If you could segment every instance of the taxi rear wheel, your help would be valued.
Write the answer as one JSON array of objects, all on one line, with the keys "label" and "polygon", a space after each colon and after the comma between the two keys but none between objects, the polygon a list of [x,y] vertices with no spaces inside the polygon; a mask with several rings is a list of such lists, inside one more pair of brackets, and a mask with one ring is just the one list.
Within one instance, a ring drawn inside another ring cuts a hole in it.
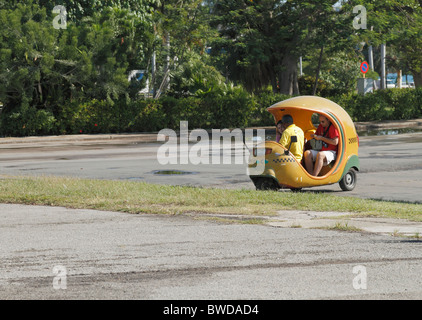
[{"label": "taxi rear wheel", "polygon": [[339,183],[342,190],[345,191],[351,191],[355,188],[357,180],[357,177],[355,169],[351,168],[344,176]]},{"label": "taxi rear wheel", "polygon": [[269,178],[260,178],[256,180],[255,185],[257,190],[278,190],[278,188],[275,181],[273,179]]}]

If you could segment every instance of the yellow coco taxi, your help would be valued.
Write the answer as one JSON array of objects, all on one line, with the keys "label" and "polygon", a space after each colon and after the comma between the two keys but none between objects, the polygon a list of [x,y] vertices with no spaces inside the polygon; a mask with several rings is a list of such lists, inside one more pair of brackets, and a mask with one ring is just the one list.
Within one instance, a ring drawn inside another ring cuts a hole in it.
[{"label": "yellow coco taxi", "polygon": [[[307,140],[311,140],[311,134],[316,132],[316,127],[313,123],[318,122],[319,115],[326,116],[337,130],[339,134],[338,150],[336,159],[327,166],[324,166],[318,176],[314,176],[308,173],[304,166],[304,159],[300,163],[286,148],[274,141],[266,141],[254,149],[248,164],[248,174],[258,190],[276,190],[280,188],[289,188],[293,190],[299,190],[306,187],[312,187],[339,183],[342,190],[347,191],[353,190],[356,184],[356,171],[359,171],[359,160],[358,155],[359,139],[353,122],[345,110],[337,104],[327,99],[314,96],[299,96],[276,103],[267,109],[274,117],[276,123],[286,114],[293,116],[294,124],[302,129]],[[292,144],[296,138],[292,137]]]}]

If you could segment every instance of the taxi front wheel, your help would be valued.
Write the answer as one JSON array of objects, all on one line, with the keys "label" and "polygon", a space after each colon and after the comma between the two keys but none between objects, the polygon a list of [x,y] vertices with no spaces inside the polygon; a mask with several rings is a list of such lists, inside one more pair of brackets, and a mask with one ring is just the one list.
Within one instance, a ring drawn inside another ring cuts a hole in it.
[{"label": "taxi front wheel", "polygon": [[255,185],[257,190],[271,190],[275,191],[279,189],[278,188],[275,181],[273,179],[267,178],[260,178],[256,180]]},{"label": "taxi front wheel", "polygon": [[339,184],[342,190],[345,191],[351,191],[355,188],[357,180],[357,177],[355,169],[351,168],[344,176],[340,181]]}]

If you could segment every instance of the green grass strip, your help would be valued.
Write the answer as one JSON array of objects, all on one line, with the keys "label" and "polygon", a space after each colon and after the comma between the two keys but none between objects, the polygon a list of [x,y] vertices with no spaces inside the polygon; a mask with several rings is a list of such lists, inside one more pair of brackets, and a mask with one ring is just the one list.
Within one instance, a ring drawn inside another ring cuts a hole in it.
[{"label": "green grass strip", "polygon": [[362,216],[400,218],[415,221],[422,221],[422,204],[416,204],[362,199],[354,197],[333,195],[328,193],[308,192],[282,192],[226,189],[160,185],[129,181],[79,179],[66,177],[2,177],[0,181],[0,203],[15,203],[33,205],[43,205],[125,212],[132,213],[175,214],[199,212],[204,213],[220,213],[269,216],[275,215],[277,211],[286,210],[350,212]]}]

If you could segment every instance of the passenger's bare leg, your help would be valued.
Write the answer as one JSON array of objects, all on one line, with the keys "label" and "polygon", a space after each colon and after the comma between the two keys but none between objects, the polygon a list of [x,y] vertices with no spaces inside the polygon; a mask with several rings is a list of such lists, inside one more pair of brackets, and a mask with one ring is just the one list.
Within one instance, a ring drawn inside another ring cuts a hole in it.
[{"label": "passenger's bare leg", "polygon": [[312,154],[310,150],[306,150],[304,154],[305,162],[305,167],[308,173],[311,174],[313,173],[313,167]]},{"label": "passenger's bare leg", "polygon": [[325,155],[320,152],[319,152],[316,157],[315,165],[313,173],[314,176],[318,176],[323,166],[325,158],[326,158]]}]

